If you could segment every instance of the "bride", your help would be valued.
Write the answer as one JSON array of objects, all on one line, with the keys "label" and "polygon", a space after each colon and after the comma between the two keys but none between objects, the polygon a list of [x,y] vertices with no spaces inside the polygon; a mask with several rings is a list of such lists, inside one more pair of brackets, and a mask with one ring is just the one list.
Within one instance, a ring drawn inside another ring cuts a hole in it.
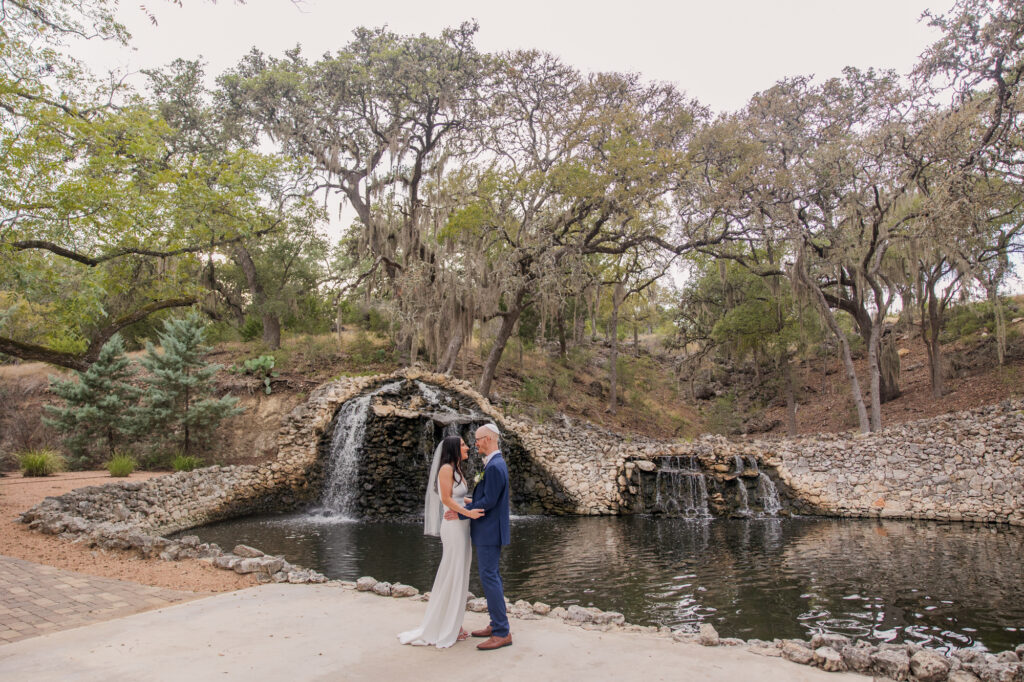
[{"label": "bride", "polygon": [[[436,450],[428,482],[424,518],[424,531],[426,535],[440,536],[442,543],[442,556],[431,592],[426,613],[419,628],[398,634],[401,644],[430,645],[445,648],[466,638],[467,634],[461,627],[464,616],[472,555],[468,518],[476,519],[483,516],[483,510],[467,510],[455,500],[462,500],[468,493],[468,485],[461,469],[461,462],[468,457],[468,447],[458,435],[442,439]],[[462,515],[458,520],[443,520],[444,506]]]}]

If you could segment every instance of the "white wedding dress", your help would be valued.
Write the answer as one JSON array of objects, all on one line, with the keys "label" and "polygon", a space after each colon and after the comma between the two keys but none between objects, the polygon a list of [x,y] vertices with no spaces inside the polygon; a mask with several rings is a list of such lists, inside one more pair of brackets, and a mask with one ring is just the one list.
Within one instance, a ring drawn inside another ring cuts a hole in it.
[{"label": "white wedding dress", "polygon": [[[419,628],[397,635],[401,643],[424,646],[433,645],[439,648],[450,647],[456,642],[464,619],[472,556],[469,523],[469,519],[443,520],[440,527],[440,536],[442,543],[442,556],[431,592],[425,616]],[[454,486],[451,497],[455,500],[461,500],[468,492],[467,482],[463,481]]]}]

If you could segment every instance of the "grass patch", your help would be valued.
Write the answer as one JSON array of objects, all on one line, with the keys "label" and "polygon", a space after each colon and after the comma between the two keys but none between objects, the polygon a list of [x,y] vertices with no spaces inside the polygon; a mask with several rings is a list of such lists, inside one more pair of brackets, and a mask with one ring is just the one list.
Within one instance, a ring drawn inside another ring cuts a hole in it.
[{"label": "grass patch", "polygon": [[24,476],[38,477],[47,476],[66,470],[66,463],[64,457],[56,451],[48,449],[38,449],[24,452],[18,455],[19,464]]},{"label": "grass patch", "polygon": [[171,465],[175,472],[185,471],[192,471],[202,466],[202,460],[195,456],[179,454],[173,458]]},{"label": "grass patch", "polygon": [[130,455],[122,453],[117,453],[109,460],[104,464],[112,477],[127,477],[134,471],[137,465],[135,458]]}]

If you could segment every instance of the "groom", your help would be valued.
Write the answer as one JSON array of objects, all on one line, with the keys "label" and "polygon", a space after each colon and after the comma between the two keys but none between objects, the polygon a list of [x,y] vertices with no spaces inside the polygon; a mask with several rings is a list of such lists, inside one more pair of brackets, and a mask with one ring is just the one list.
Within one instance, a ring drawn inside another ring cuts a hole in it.
[{"label": "groom", "polygon": [[[484,462],[483,477],[475,487],[471,498],[465,498],[467,509],[481,509],[486,512],[483,517],[471,520],[470,532],[472,541],[476,548],[479,577],[483,586],[490,618],[489,627],[471,633],[475,637],[488,637],[477,648],[483,650],[493,650],[512,644],[499,567],[501,547],[510,544],[510,524],[509,479],[507,466],[498,447],[499,431],[493,423],[487,423],[475,432],[476,447]],[[445,514],[452,514],[454,518],[457,513],[449,511]]]}]

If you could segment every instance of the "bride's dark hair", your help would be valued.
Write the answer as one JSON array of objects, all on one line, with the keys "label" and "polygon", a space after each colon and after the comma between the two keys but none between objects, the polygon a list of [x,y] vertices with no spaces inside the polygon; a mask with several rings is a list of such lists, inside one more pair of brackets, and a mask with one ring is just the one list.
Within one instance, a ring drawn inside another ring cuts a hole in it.
[{"label": "bride's dark hair", "polygon": [[446,464],[452,465],[454,471],[453,476],[455,483],[460,483],[465,479],[461,467],[461,451],[462,439],[458,436],[451,436],[443,439],[440,458],[439,469]]}]

